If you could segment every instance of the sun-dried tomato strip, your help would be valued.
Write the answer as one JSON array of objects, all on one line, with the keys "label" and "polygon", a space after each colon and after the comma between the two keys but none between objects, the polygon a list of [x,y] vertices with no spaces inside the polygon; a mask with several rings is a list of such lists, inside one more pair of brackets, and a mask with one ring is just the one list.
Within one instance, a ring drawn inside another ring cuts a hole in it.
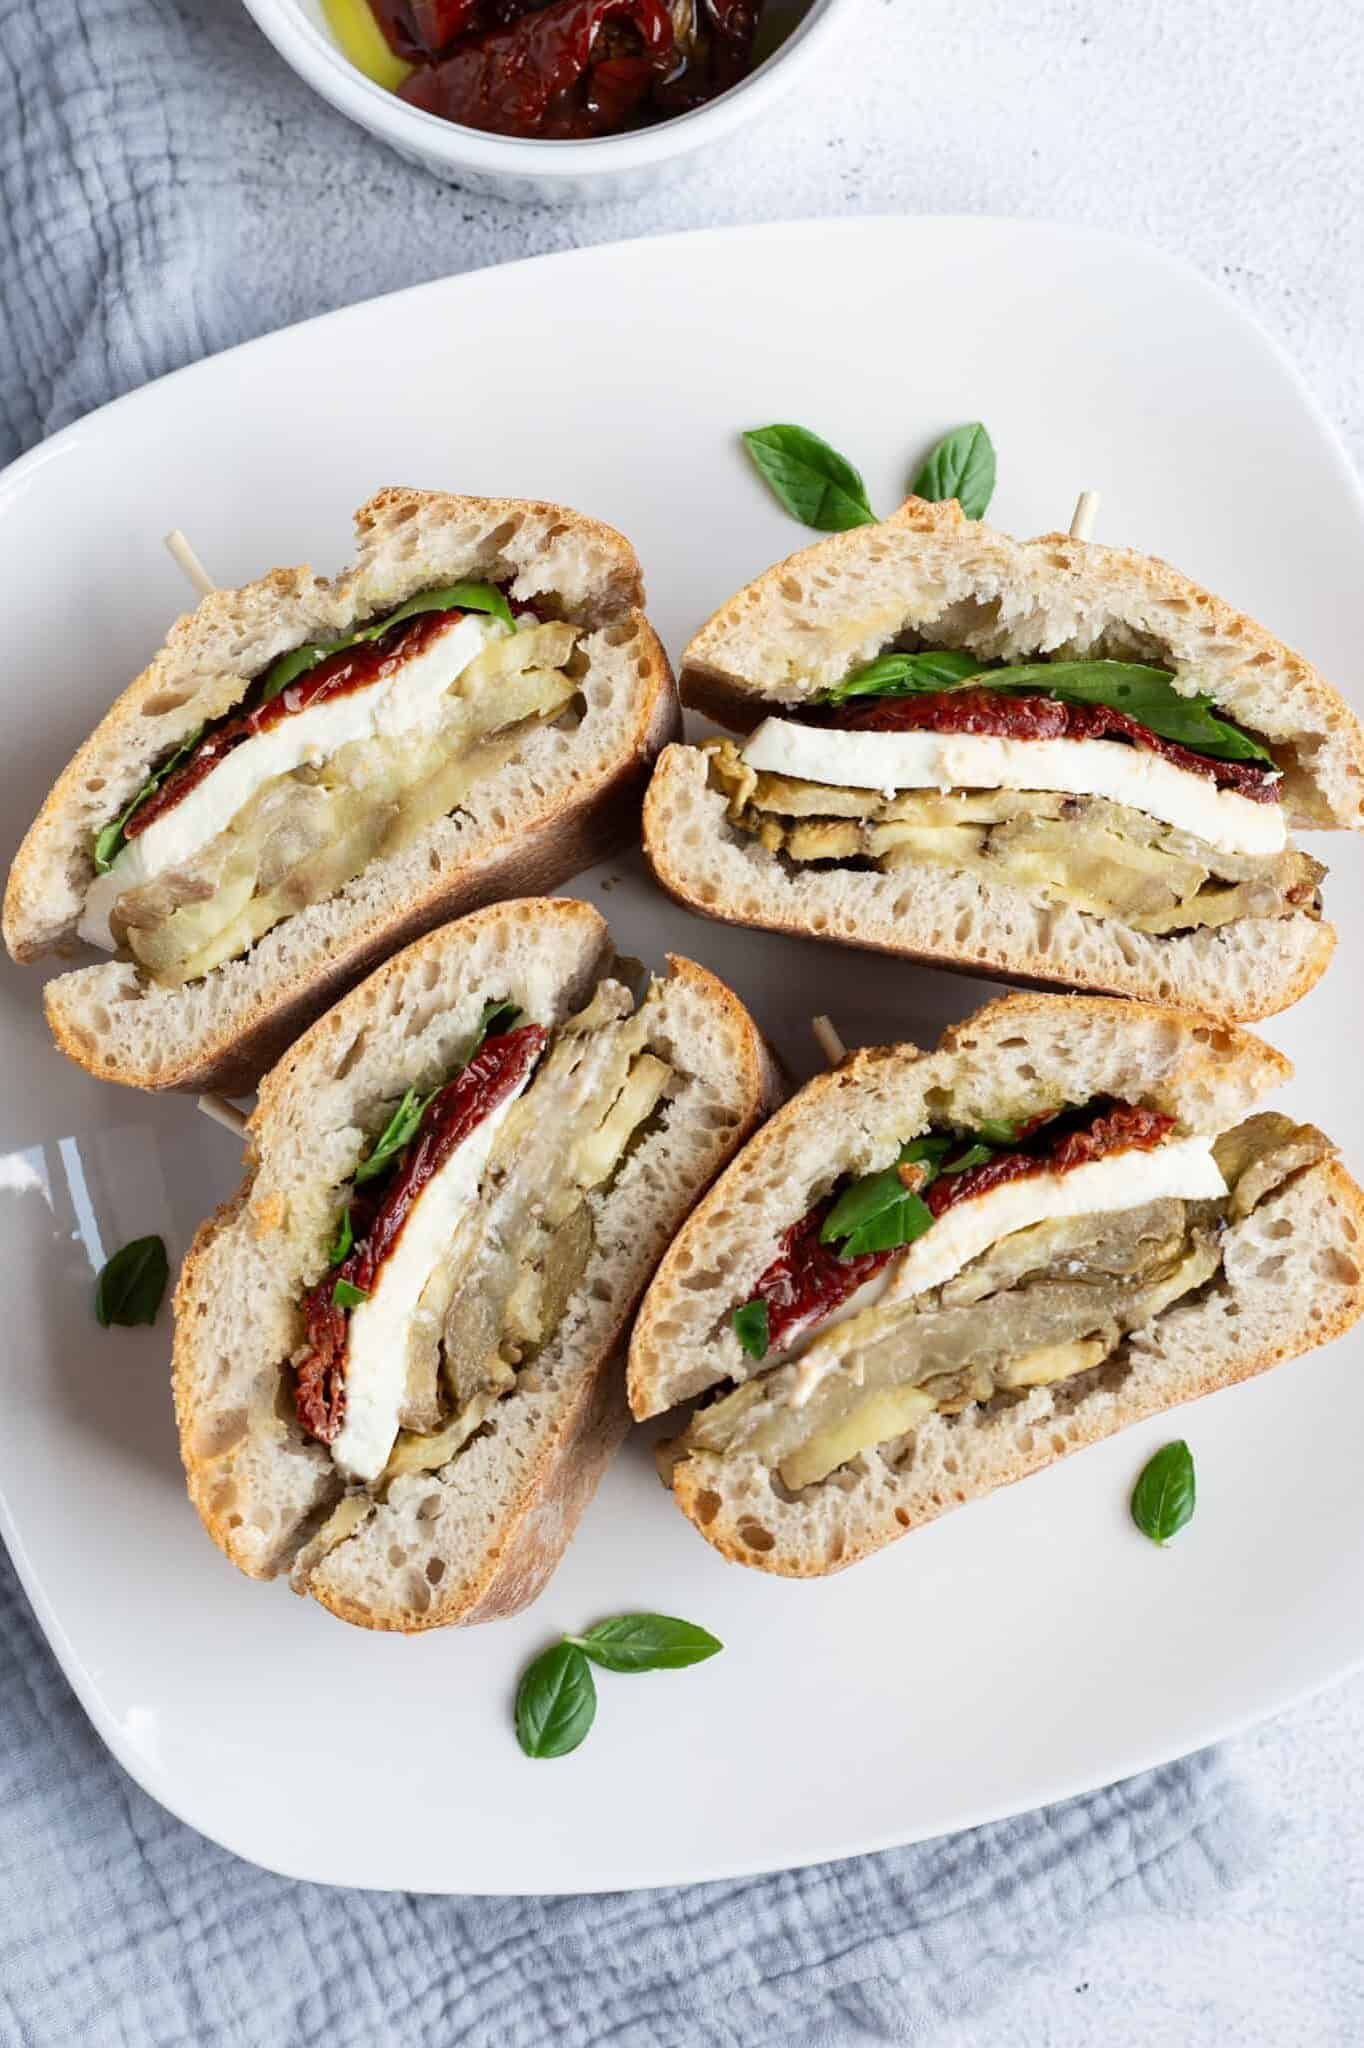
[{"label": "sun-dried tomato strip", "polygon": [[1119,1104],[1081,1128],[1069,1130],[1044,1147],[1031,1151],[1010,1150],[959,1174],[942,1174],[928,1190],[924,1199],[935,1218],[964,1201],[987,1192],[1000,1185],[1043,1172],[1062,1174],[1110,1154],[1130,1149],[1152,1150],[1174,1127],[1174,1118],[1138,1105]]},{"label": "sun-dried tomato strip", "polygon": [[337,1284],[343,1281],[369,1295],[419,1195],[478,1124],[516,1089],[542,1051],[549,1035],[543,1026],[532,1024],[488,1038],[473,1059],[428,1103],[416,1132],[367,1223],[357,1223],[356,1202],[350,1211],[357,1241],[344,1262],[326,1272],[303,1300],[308,1351],[295,1363],[296,1412],[303,1430],[325,1443],[333,1442],[344,1424],[346,1405],[345,1374],[350,1312],[334,1300]]},{"label": "sun-dried tomato strip", "polygon": [[778,1255],[758,1280],[753,1297],[767,1303],[769,1350],[777,1350],[832,1313],[890,1260],[892,1252],[871,1253],[844,1260],[834,1246],[821,1244],[819,1232],[834,1203],[827,1199],[785,1232]]},{"label": "sun-dried tomato strip", "polygon": [[1044,695],[1016,695],[974,687],[873,701],[864,707],[851,706],[820,714],[819,722],[839,730],[902,731],[926,730],[1028,740],[1119,738],[1260,803],[1280,802],[1280,780],[1275,770],[1254,763],[1217,760],[1170,741],[1115,707],[1064,702]]}]

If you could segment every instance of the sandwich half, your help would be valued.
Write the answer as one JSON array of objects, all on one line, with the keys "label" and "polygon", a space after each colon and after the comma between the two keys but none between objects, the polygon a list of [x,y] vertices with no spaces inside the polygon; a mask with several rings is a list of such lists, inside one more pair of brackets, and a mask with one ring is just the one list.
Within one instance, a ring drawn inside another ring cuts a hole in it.
[{"label": "sandwich half", "polygon": [[1301,657],[1159,560],[1055,535],[1021,543],[944,505],[911,500],[889,521],[832,537],[768,571],[715,615],[685,651],[682,699],[745,737],[666,751],[645,800],[645,848],[660,883],[689,907],[733,922],[816,935],[980,974],[1175,1002],[1223,1022],[1266,1016],[1296,1001],[1323,973],[1335,941],[1318,896],[1324,868],[1294,844],[1293,828],[1358,827],[1364,819],[1364,733],[1350,708]]},{"label": "sandwich half", "polygon": [[852,1563],[935,1517],[1150,1415],[1262,1371],[1334,1338],[1364,1310],[1364,1198],[1319,1130],[1253,1105],[1289,1073],[1288,1062],[1255,1038],[1171,1011],[1096,997],[1016,996],[994,1002],[949,1031],[929,1054],[908,1045],[860,1052],[807,1085],[751,1142],[684,1226],[654,1279],[635,1327],[628,1374],[632,1409],[641,1418],[697,1401],[660,1463],[681,1510],[726,1557],[786,1576],[821,1575]]},{"label": "sandwich half", "polygon": [[346,1621],[407,1632],[510,1615],[533,1599],[551,1573],[627,1424],[623,1344],[639,1296],[681,1219],[774,1100],[774,1075],[753,1021],[728,989],[704,969],[678,958],[635,999],[601,916],[581,901],[530,898],[490,907],[425,937],[392,959],[315,1024],[265,1079],[248,1130],[247,1176],[235,1197],[197,1234],[175,1295],[174,1392],[189,1493],[214,1541],[251,1577],[283,1573]]},{"label": "sandwich half", "polygon": [[113,957],[49,981],[45,1007],[58,1046],[98,1076],[146,1088],[248,1086],[327,1002],[400,945],[445,919],[507,895],[550,888],[637,835],[639,799],[657,749],[678,727],[669,663],[644,615],[640,568],[631,546],[614,530],[556,505],[388,489],[357,512],[357,563],[333,584],[300,567],[205,597],[116,703],[58,780],[15,859],[4,904],[4,938],[14,958],[29,961],[85,940]]}]

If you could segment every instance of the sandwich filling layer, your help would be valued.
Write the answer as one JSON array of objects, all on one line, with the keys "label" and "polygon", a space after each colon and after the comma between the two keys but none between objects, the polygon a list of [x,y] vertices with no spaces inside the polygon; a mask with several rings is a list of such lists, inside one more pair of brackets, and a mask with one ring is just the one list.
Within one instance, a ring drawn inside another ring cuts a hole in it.
[{"label": "sandwich filling layer", "polygon": [[80,922],[80,936],[105,949],[125,948],[153,980],[171,987],[196,978],[247,948],[281,919],[334,893],[376,858],[398,850],[428,823],[456,808],[473,784],[505,763],[531,725],[561,716],[575,696],[575,627],[522,614],[514,619],[502,593],[491,586],[462,585],[427,594],[335,647],[294,649],[249,686],[243,706],[195,736],[161,767],[95,844],[96,869]]},{"label": "sandwich filling layer", "polygon": [[510,1003],[490,1002],[467,1060],[447,1081],[424,1098],[409,1090],[341,1196],[331,1263],[300,1303],[305,1337],[287,1365],[299,1427],[328,1448],[345,1479],[380,1493],[401,1473],[438,1470],[450,1462],[546,1349],[568,1311],[593,1249],[593,1195],[610,1182],[644,1125],[658,1112],[673,1077],[670,1065],[648,1050],[649,999],[636,1014],[627,989],[608,979],[583,1011],[555,1031],[519,1018]]},{"label": "sandwich filling layer", "polygon": [[668,1454],[756,1455],[791,1493],[820,1482],[854,1459],[878,1452],[892,1466],[912,1446],[913,1432],[928,1416],[963,1417],[1018,1398],[1030,1387],[1066,1383],[1078,1394],[1120,1356],[1127,1337],[1212,1281],[1221,1268],[1223,1233],[1290,1176],[1331,1153],[1323,1134],[1275,1113],[1256,1116],[1216,1138],[1178,1132],[1170,1118],[1138,1105],[1105,1103],[1048,1116],[1001,1147],[971,1132],[935,1131],[902,1147],[895,1167],[833,1189],[787,1232],[753,1294],[731,1314],[733,1334],[756,1365],[737,1387],[700,1409]]},{"label": "sandwich filling layer", "polygon": [[1318,912],[1322,867],[1291,846],[1280,800],[1280,777],[1269,750],[1198,697],[1182,694],[1169,671],[1112,661],[1034,663],[1020,668],[991,668],[965,653],[943,651],[885,655],[801,712],[767,717],[747,742],[707,741],[711,783],[726,796],[730,824],[791,866],[834,863],[894,873],[921,866],[965,872],[1159,936],[1252,919]]}]

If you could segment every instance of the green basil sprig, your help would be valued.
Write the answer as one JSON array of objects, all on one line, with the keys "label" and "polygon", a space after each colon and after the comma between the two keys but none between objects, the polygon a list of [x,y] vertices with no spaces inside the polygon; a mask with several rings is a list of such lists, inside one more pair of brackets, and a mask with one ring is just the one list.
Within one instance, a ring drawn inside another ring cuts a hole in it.
[{"label": "green basil sprig", "polygon": [[975,520],[983,518],[993,496],[996,482],[996,454],[990,437],[982,422],[971,422],[952,430],[935,445],[918,471],[911,488],[914,495],[936,503],[956,498],[965,517]]},{"label": "green basil sprig", "polygon": [[409,1087],[372,1150],[356,1169],[353,1177],[354,1185],[361,1185],[377,1177],[408,1144],[417,1131],[423,1112],[438,1090],[422,1095],[413,1087]]},{"label": "green basil sprig", "polygon": [[724,1646],[706,1630],[678,1618],[641,1612],[608,1618],[582,1634],[567,1636],[536,1658],[521,1677],[515,1704],[515,1729],[522,1752],[533,1758],[552,1758],[569,1754],[581,1744],[592,1727],[597,1711],[597,1693],[589,1660],[604,1669],[626,1674],[687,1667],[717,1654]]},{"label": "green basil sprig", "polygon": [[[902,1145],[896,1165],[855,1181],[835,1202],[820,1230],[822,1244],[840,1243],[841,1255],[848,1258],[907,1245],[925,1233],[935,1220],[921,1194],[941,1170],[942,1160],[955,1141],[949,1135],[929,1135]],[[898,1166],[915,1163],[925,1171],[920,1191],[909,1191],[899,1177]]]},{"label": "green basil sprig", "polygon": [[737,1308],[731,1318],[732,1327],[744,1351],[756,1359],[764,1358],[768,1349],[770,1340],[768,1303],[760,1298],[755,1298]]},{"label": "green basil sprig", "polygon": [[1014,1121],[1005,1119],[978,1118],[974,1127],[979,1138],[988,1144],[997,1147],[1006,1147],[1016,1144],[1021,1135],[1025,1120]]},{"label": "green basil sprig", "polygon": [[97,1277],[94,1296],[95,1315],[101,1327],[154,1325],[168,1280],[168,1261],[164,1242],[158,1234],[135,1239],[113,1255],[104,1265]]},{"label": "green basil sprig", "polygon": [[528,1667],[519,1684],[515,1706],[516,1735],[522,1751],[530,1758],[556,1758],[570,1753],[582,1743],[594,1723],[597,1707],[596,1689],[590,1666],[581,1649],[566,1640],[545,1651]]},{"label": "green basil sprig", "polygon": [[1191,1520],[1196,1507],[1196,1481],[1193,1457],[1186,1440],[1176,1440],[1155,1453],[1145,1466],[1135,1485],[1130,1503],[1132,1519],[1139,1530],[1162,1548]]},{"label": "green basil sprig", "polygon": [[[409,1088],[370,1153],[361,1162],[352,1176],[353,1185],[359,1186],[385,1172],[416,1135],[422,1116],[439,1089],[424,1096]],[[522,1012],[512,999],[490,999],[485,1004],[473,1039],[461,1063],[461,1070],[472,1060],[488,1038],[513,1028]],[[349,1200],[339,1218],[336,1237],[329,1252],[329,1266],[341,1265],[354,1247],[354,1228]],[[350,1284],[340,1282],[332,1297],[338,1306],[355,1306],[355,1301],[342,1300],[340,1289]],[[359,1299],[367,1298],[354,1289]]]},{"label": "green basil sprig", "polygon": [[369,1291],[341,1277],[336,1282],[333,1289],[333,1305],[345,1309],[353,1309],[370,1298]]},{"label": "green basil sprig", "polygon": [[126,841],[126,828],[133,816],[167,779],[187,758],[197,746],[206,728],[201,723],[181,745],[145,782],[121,814],[111,823],[103,828],[94,840],[93,857],[96,871],[102,874],[110,869],[122,851]]},{"label": "green basil sprig", "polygon": [[380,638],[394,626],[421,613],[458,609],[492,614],[510,628],[515,624],[505,595],[492,584],[461,582],[418,594],[376,622],[328,643],[307,643],[280,656],[263,675],[260,702],[269,703],[294,681],[324,660],[351,647]]},{"label": "green basil sprig", "polygon": [[601,1622],[581,1636],[565,1637],[600,1667],[622,1673],[683,1668],[707,1659],[722,1650],[722,1643],[702,1627],[677,1618],[647,1612],[617,1616]]},{"label": "green basil sprig", "polygon": [[754,464],[785,510],[805,525],[821,532],[837,532],[876,522],[861,475],[851,463],[817,434],[793,424],[777,424],[743,433],[743,441]]},{"label": "green basil sprig", "polygon": [[[840,532],[877,521],[860,472],[832,446],[810,430],[788,423],[747,431],[742,437],[751,459],[785,510],[806,526],[821,532]],[[924,461],[912,486],[915,495],[936,502],[956,497],[966,517],[979,520],[988,507],[995,485],[996,455],[987,430],[978,422],[959,427],[943,437]]]},{"label": "green basil sprig", "polygon": [[932,650],[911,654],[893,654],[881,657],[816,696],[817,703],[836,704],[860,697],[896,697],[951,689],[982,672],[982,663],[977,657],[954,650]]},{"label": "green basil sprig", "polygon": [[1164,738],[1215,758],[1274,766],[1272,753],[1260,742],[1216,713],[1212,699],[1206,695],[1185,696],[1174,689],[1172,672],[1155,666],[1108,661],[1075,661],[1010,666],[989,673],[985,688],[1015,692],[1042,691],[1063,701],[1103,705],[1120,710]]}]

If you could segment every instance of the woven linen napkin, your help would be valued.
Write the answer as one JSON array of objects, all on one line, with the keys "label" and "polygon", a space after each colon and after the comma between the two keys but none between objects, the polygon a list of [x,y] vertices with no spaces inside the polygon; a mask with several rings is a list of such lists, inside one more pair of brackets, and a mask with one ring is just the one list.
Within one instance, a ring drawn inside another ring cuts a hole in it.
[{"label": "woven linen napkin", "polygon": [[[1067,1805],[913,1849],[754,1880],[617,1896],[515,1901],[342,1892],[270,1877],[199,1838],[147,1799],[103,1750],[52,1661],[5,1560],[0,1561],[0,1881],[0,2035],[7,2044],[158,2044],[158,2048],[289,2048],[462,2043],[574,2048],[745,2048],[917,2040],[993,1993],[1018,1969],[1054,1958],[1101,1914],[1152,1908],[1195,1913],[1256,1866],[1268,1827],[1221,1757],[1208,1753]],[[253,334],[396,285],[612,230],[612,215],[583,221],[476,201],[411,169],[317,102],[273,55],[233,0],[0,0],[0,460],[144,380]],[[623,209],[615,228],[656,225],[645,210]]]}]

